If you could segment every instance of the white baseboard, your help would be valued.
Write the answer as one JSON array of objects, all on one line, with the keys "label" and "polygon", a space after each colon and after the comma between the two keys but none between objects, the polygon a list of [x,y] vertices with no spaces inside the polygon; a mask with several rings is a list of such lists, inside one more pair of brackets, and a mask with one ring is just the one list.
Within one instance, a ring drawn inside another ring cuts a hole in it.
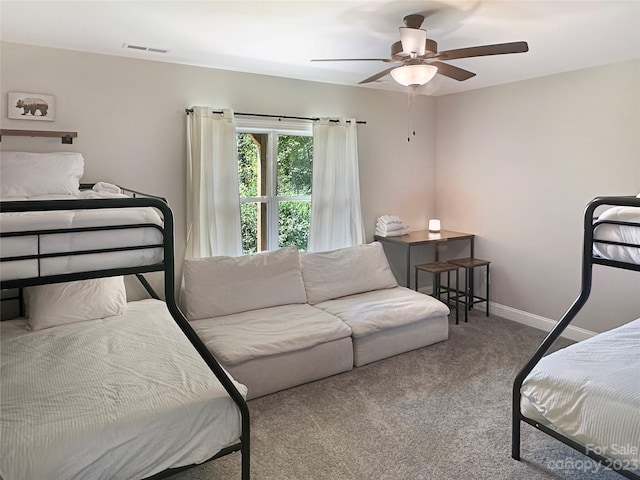
[{"label": "white baseboard", "polygon": [[[557,321],[510,307],[492,302],[490,302],[490,309],[491,313],[506,319],[510,320],[548,332],[554,327]],[[569,325],[564,331],[561,336],[574,341],[581,341],[590,338],[597,333],[575,326]]]}]

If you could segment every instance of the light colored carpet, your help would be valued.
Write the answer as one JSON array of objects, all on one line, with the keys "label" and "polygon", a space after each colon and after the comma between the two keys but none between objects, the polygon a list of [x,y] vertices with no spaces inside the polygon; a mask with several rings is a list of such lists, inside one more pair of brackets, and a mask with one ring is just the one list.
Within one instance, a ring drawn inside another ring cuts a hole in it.
[{"label": "light colored carpet", "polygon": [[[464,479],[563,480],[621,480],[621,476],[598,466],[588,458],[523,423],[522,462],[510,458],[511,426],[511,388],[516,373],[544,337],[544,332],[494,316],[488,317],[475,308],[467,324],[450,324],[450,337],[448,341],[377,362],[339,375],[250,401],[252,432],[251,472],[253,480],[450,480]],[[240,454],[234,454],[172,476],[172,480],[215,480],[240,479]]]}]

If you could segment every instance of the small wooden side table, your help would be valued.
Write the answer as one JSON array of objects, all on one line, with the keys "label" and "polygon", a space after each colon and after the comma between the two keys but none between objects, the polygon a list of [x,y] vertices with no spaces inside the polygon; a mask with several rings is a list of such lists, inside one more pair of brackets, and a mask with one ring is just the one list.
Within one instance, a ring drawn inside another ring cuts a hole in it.
[{"label": "small wooden side table", "polygon": [[436,233],[425,230],[413,231],[406,235],[386,237],[375,235],[375,240],[380,242],[384,245],[397,245],[405,248],[406,275],[406,281],[405,286],[410,289],[411,259],[411,251],[413,247],[425,245],[431,245],[435,246],[435,260],[438,261],[438,244],[453,241],[457,241],[461,240],[469,242],[469,247],[470,257],[474,257],[474,234],[444,230]]},{"label": "small wooden side table", "polygon": [[424,271],[433,274],[433,291],[432,295],[439,300],[441,300],[442,287],[441,286],[441,273],[447,273],[447,285],[446,289],[447,297],[447,306],[450,306],[451,298],[451,279],[450,275],[452,271],[455,272],[456,282],[454,299],[456,312],[456,324],[459,323],[459,283],[458,266],[452,264],[447,262],[439,261],[429,263],[416,265],[415,266],[415,290],[418,291],[418,277],[419,271]]},{"label": "small wooden side table", "polygon": [[[447,262],[453,265],[465,269],[464,305],[465,307],[465,321],[467,321],[468,311],[473,308],[473,304],[485,302],[486,308],[486,316],[489,317],[490,287],[490,261],[471,257],[466,258],[452,259]],[[476,294],[474,290],[473,279],[473,269],[484,266],[486,269],[486,293],[485,297],[481,297]]]}]

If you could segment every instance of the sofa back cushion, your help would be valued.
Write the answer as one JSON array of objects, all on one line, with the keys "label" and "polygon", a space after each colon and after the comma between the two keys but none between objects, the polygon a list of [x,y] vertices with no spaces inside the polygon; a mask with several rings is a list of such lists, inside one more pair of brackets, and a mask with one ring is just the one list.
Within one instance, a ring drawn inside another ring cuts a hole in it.
[{"label": "sofa back cushion", "polygon": [[186,313],[188,320],[194,320],[222,316],[257,309],[289,304],[306,303],[306,296],[300,268],[300,254],[294,246],[273,251],[237,257],[227,257],[221,256],[186,260],[184,267]]},{"label": "sofa back cushion", "polygon": [[301,254],[302,273],[308,301],[312,305],[326,300],[369,291],[396,287],[398,284],[391,270],[383,249],[379,241],[370,244],[354,246],[328,252],[306,253]]}]

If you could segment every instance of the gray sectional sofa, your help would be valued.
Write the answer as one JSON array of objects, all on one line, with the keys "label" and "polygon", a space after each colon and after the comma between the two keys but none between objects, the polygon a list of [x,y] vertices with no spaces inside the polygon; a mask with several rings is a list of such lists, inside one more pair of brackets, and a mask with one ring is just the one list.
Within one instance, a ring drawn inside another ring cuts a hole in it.
[{"label": "gray sectional sofa", "polygon": [[248,387],[248,398],[254,398],[339,373],[391,356],[448,339],[448,307],[438,300],[397,285],[380,243],[374,243],[320,253],[300,253],[296,248],[284,248],[274,251],[239,257],[214,257],[186,260],[184,268],[186,314],[192,326],[210,350],[235,379]]}]

